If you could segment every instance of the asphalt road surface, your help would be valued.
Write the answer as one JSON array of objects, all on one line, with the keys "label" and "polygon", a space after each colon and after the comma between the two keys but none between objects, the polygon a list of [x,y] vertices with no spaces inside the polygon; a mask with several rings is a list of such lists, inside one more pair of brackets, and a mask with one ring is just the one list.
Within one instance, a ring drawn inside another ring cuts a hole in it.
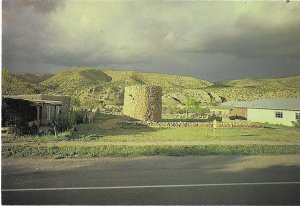
[{"label": "asphalt road surface", "polygon": [[133,204],[137,205],[146,204],[226,204],[277,204],[300,205],[300,166],[299,155],[290,156],[210,156],[202,157],[198,156],[178,157],[111,158],[86,160],[47,160],[13,159],[2,161],[2,204],[78,204],[82,205],[91,204]]}]

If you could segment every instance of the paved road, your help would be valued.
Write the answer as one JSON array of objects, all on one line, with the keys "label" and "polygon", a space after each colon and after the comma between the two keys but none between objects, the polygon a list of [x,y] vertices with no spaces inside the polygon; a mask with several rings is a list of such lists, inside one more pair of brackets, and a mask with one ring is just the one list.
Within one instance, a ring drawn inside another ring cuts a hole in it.
[{"label": "paved road", "polygon": [[2,181],[2,204],[136,204],[257,204],[300,204],[300,169],[299,156],[209,156],[205,157],[193,156],[191,157],[162,157],[106,159],[82,160],[40,160],[30,164],[21,160],[8,164],[3,162]]}]

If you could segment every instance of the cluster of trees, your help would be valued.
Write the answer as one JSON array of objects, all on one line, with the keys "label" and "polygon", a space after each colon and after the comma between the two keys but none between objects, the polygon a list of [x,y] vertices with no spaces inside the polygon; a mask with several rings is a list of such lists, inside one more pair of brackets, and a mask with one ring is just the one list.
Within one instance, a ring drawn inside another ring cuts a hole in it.
[{"label": "cluster of trees", "polygon": [[188,98],[184,103],[184,106],[186,107],[179,108],[175,106],[174,107],[170,107],[164,108],[165,112],[167,113],[171,113],[186,114],[188,116],[189,113],[197,113],[201,115],[203,115],[209,113],[209,109],[206,107],[201,106],[199,102],[196,100],[192,98]]},{"label": "cluster of trees", "polygon": [[199,113],[197,114],[203,115],[209,112],[209,109],[207,108],[201,107],[199,103],[199,102],[194,99],[190,98],[188,98],[185,102],[187,116],[188,116],[188,112]]}]

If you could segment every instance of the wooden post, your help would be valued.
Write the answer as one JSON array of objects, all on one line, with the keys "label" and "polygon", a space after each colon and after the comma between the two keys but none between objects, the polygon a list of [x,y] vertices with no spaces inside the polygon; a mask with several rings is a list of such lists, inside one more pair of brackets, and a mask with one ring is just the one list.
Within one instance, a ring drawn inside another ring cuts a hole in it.
[{"label": "wooden post", "polygon": [[39,134],[40,126],[40,107],[41,106],[37,105],[37,124],[38,132]]},{"label": "wooden post", "polygon": [[214,139],[216,136],[216,134],[217,122],[215,118],[213,121],[213,127],[214,135]]}]

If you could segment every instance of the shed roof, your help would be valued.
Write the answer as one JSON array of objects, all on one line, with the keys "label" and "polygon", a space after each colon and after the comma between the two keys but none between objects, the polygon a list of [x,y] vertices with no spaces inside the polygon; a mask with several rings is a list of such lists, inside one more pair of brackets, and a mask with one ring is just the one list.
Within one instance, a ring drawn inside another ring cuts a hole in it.
[{"label": "shed roof", "polygon": [[31,102],[32,102],[36,104],[43,104],[58,105],[62,105],[62,102],[60,101],[44,100],[40,100],[28,99],[24,99]]},{"label": "shed roof", "polygon": [[18,96],[16,95],[14,96],[3,96],[3,98],[7,98],[19,100],[25,100],[31,102],[35,104],[40,104],[38,105],[43,104],[58,105],[62,105],[62,102],[60,101],[46,100],[34,99],[26,98],[22,98],[22,96]]}]

